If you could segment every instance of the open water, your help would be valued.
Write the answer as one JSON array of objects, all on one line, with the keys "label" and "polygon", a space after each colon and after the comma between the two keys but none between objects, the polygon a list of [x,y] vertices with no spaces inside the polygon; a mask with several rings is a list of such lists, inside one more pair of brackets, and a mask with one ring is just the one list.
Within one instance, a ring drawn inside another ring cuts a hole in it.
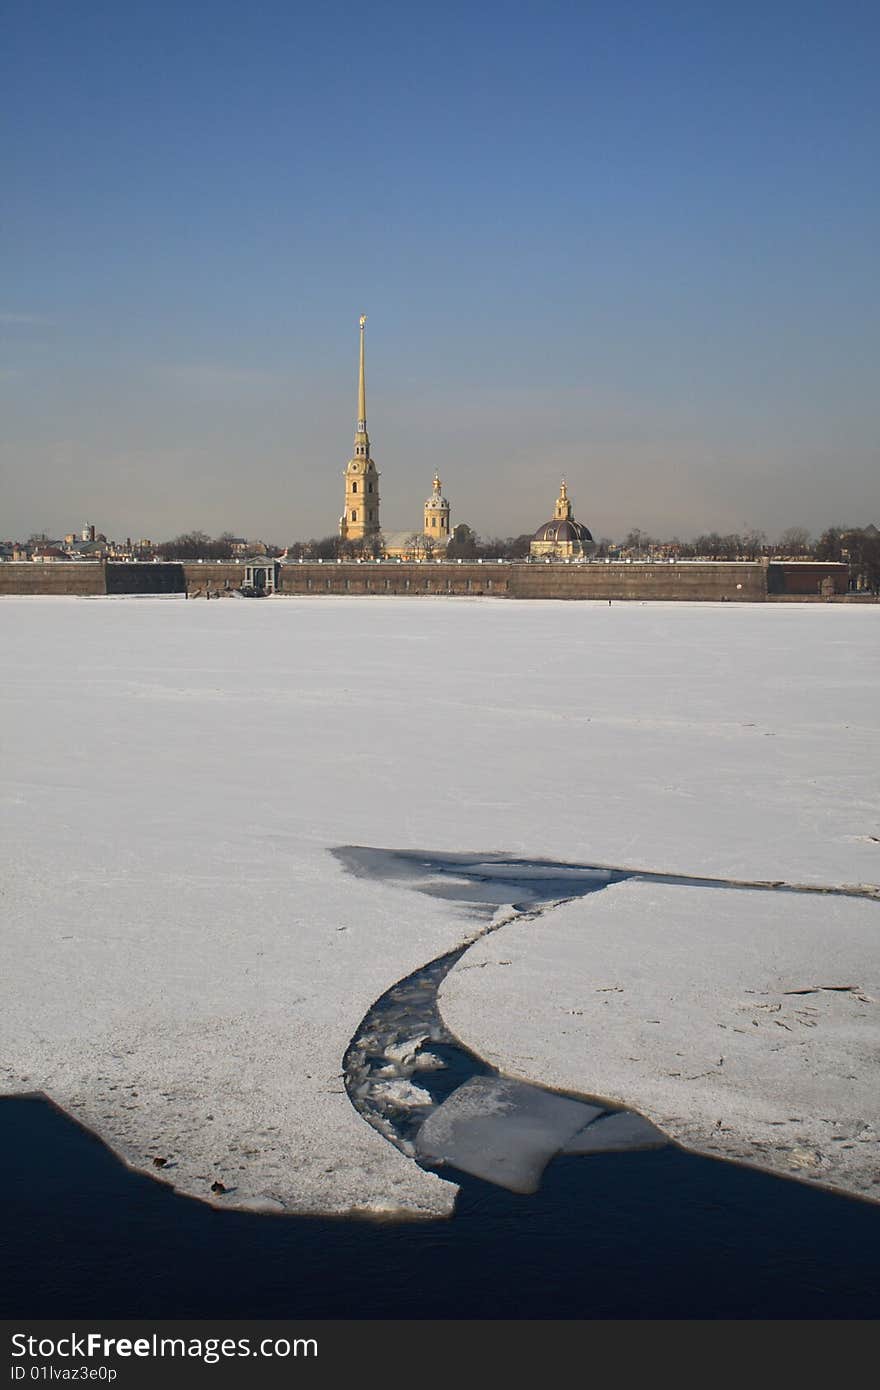
[{"label": "open water", "polygon": [[869,1318],[877,1316],[880,1205],[866,1204],[736,1166],[688,1155],[671,1146],[658,1151],[557,1158],[547,1168],[540,1192],[522,1197],[463,1175],[457,1212],[451,1219],[418,1223],[262,1216],[211,1209],[127,1169],[99,1142],[43,1100],[15,1098],[0,1101],[0,1183],[5,1207],[0,1235],[0,1307],[6,1317],[571,1318]]}]

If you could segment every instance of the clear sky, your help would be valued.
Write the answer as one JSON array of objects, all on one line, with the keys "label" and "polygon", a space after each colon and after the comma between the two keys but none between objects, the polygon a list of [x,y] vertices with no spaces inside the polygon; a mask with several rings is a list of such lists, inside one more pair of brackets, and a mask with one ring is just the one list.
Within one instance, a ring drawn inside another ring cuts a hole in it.
[{"label": "clear sky", "polygon": [[64,533],[92,520],[109,535],[162,537],[195,527],[285,542],[335,531],[355,423],[358,314],[367,313],[368,419],[388,530],[416,527],[436,467],[454,512],[485,535],[530,531],[549,516],[563,472],[578,516],[598,535],[618,536],[633,526],[661,534],[880,522],[878,450],[880,10],[875,0],[641,0],[409,3],[272,0],[6,0],[1,39],[3,281],[0,285],[0,537]]}]

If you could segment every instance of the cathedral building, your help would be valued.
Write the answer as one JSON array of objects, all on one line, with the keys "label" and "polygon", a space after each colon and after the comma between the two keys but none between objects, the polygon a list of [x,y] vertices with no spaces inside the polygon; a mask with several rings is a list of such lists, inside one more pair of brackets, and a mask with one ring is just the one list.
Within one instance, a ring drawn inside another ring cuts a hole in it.
[{"label": "cathedral building", "polygon": [[358,414],[353,455],[345,469],[344,509],[339,522],[339,534],[342,539],[357,542],[374,541],[388,558],[414,559],[444,555],[451,536],[449,502],[443,494],[439,476],[435,472],[432,495],[425,501],[422,531],[381,532],[379,509],[379,474],[371,454],[366,419],[365,364],[365,315],[360,317],[360,336],[358,390]]},{"label": "cathedral building", "polygon": [[378,471],[370,453],[370,444],[366,422],[365,355],[364,343],[366,316],[361,314],[358,390],[358,413],[353,455],[345,470],[345,494],[344,509],[339,524],[339,533],[344,540],[359,541],[380,537]]},{"label": "cathedral building", "polygon": [[594,549],[593,537],[587,527],[575,521],[570,500],[567,494],[566,482],[562,479],[559,496],[556,501],[554,518],[538,528],[530,542],[530,558],[535,559],[560,559],[583,558]]},{"label": "cathedral building", "polygon": [[[339,534],[342,540],[363,544],[365,555],[385,556],[391,560],[444,559],[452,536],[450,503],[443,493],[439,474],[434,472],[432,492],[425,502],[422,529],[382,533],[380,522],[379,472],[371,455],[366,416],[365,363],[365,315],[360,315],[359,327],[358,412],[353,454],[344,471],[344,509],[339,522]],[[539,528],[531,539],[529,557],[533,560],[584,559],[595,549],[593,539],[587,527],[575,520],[564,478],[555,505],[555,516]]]}]

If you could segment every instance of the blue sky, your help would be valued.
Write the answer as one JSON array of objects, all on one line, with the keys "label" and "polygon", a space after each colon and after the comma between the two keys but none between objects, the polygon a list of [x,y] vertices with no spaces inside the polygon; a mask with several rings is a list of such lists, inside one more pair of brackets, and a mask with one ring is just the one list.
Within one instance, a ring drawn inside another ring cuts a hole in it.
[{"label": "blue sky", "polygon": [[478,5],[115,2],[7,0],[0,68],[4,114],[0,390],[1,536],[63,532],[92,519],[109,534],[159,537],[196,526],[279,540],[334,531],[354,424],[357,315],[368,313],[368,415],[387,528],[413,527],[438,467],[454,512],[486,535],[533,530],[549,513],[563,471],[579,515],[597,534],[672,533],[878,520],[877,297],[880,10],[874,3],[485,3]]}]

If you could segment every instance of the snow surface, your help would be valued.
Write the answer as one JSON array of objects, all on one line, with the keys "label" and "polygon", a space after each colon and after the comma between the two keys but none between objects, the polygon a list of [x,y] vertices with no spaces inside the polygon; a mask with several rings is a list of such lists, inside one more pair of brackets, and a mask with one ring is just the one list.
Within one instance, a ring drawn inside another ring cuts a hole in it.
[{"label": "snow surface", "polygon": [[[878,881],[878,608],[813,605],[605,605],[453,599],[279,599],[253,603],[5,598],[1,605],[3,762],[3,966],[0,990],[0,1091],[43,1091],[111,1144],[130,1163],[209,1201],[219,1181],[218,1203],[294,1211],[449,1212],[456,1189],[403,1157],[353,1111],[339,1076],[344,1051],[367,1009],[394,981],[474,935],[465,907],[348,874],[329,851],[338,845],[522,854],[672,872],[836,884]],[[571,1089],[590,1089],[588,1068]]]},{"label": "snow surface", "polygon": [[439,1002],[443,1019],[460,1040],[509,1075],[630,1105],[687,1147],[880,1201],[880,1089],[877,1076],[880,1037],[880,902],[840,897],[647,883],[634,879],[552,909],[540,923],[513,922],[471,948],[442,984]]}]

